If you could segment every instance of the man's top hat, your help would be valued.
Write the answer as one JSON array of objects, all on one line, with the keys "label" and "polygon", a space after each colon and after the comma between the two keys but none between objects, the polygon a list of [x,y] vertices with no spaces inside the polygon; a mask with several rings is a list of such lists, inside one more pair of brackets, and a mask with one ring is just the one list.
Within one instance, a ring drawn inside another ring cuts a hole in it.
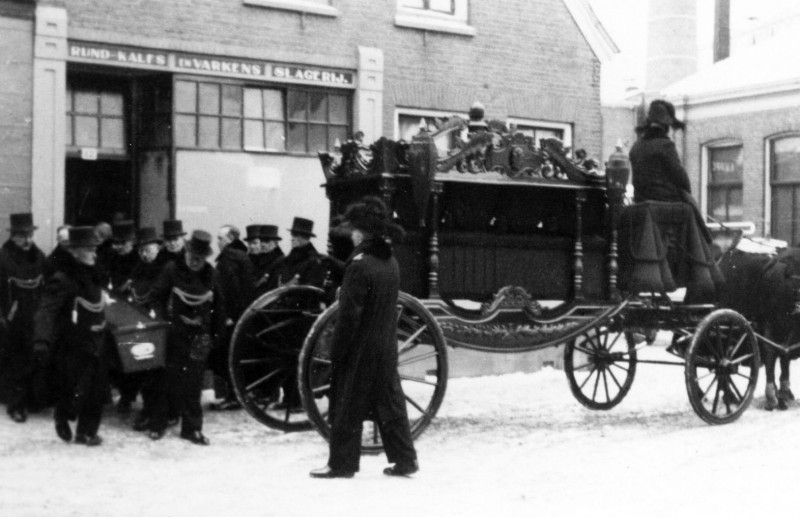
[{"label": "man's top hat", "polygon": [[28,232],[38,229],[33,223],[33,218],[32,213],[17,213],[10,215],[10,222],[11,226],[8,230],[13,233],[22,232]]},{"label": "man's top hat", "polygon": [[114,224],[112,227],[112,241],[117,242],[133,241],[136,237],[134,223],[132,220],[125,220]]},{"label": "man's top hat", "polygon": [[256,239],[261,239],[261,231],[262,225],[248,225],[246,228],[246,236],[244,240],[249,241]]},{"label": "man's top hat", "polygon": [[97,234],[93,226],[79,226],[77,227],[73,227],[69,229],[69,239],[67,245],[70,247],[97,247],[101,242],[101,240]]},{"label": "man's top hat", "polygon": [[187,234],[183,230],[182,220],[165,220],[163,223],[163,231],[162,238],[169,239],[185,235]]},{"label": "man's top hat", "polygon": [[279,241],[283,239],[278,235],[278,227],[274,225],[262,225],[261,228],[261,232],[260,236],[261,240],[274,240]]},{"label": "man's top hat", "polygon": [[138,246],[140,246],[151,243],[161,243],[162,239],[158,236],[155,227],[146,227],[139,229],[136,233],[136,241]]},{"label": "man's top hat", "polygon": [[303,235],[309,237],[317,237],[313,232],[313,228],[314,222],[308,219],[303,218],[299,217],[295,217],[293,222],[293,226],[288,230],[292,233]]},{"label": "man's top hat", "polygon": [[211,234],[203,230],[194,230],[186,245],[186,252],[207,257],[213,253],[211,246],[212,238]]},{"label": "man's top hat", "polygon": [[675,109],[674,104],[662,99],[658,99],[652,101],[649,107],[645,124],[646,126],[655,124],[661,126],[665,129],[671,127],[674,129],[685,129],[685,123],[676,118]]}]

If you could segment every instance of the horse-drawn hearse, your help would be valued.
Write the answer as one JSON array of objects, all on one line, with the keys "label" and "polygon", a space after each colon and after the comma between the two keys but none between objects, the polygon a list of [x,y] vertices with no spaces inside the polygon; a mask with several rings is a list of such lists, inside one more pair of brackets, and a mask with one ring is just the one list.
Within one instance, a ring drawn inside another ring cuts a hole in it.
[{"label": "horse-drawn hearse", "polygon": [[[409,142],[380,139],[367,148],[355,140],[342,145],[340,158],[321,153],[331,220],[364,195],[380,195],[408,235],[394,246],[401,271],[401,291],[397,311],[399,366],[414,438],[422,434],[442,403],[448,378],[447,347],[498,353],[517,353],[564,345],[564,367],[571,391],[581,404],[593,409],[609,409],[620,403],[632,386],[638,363],[651,362],[682,365],[691,408],[707,423],[720,424],[736,420],[751,403],[760,368],[759,342],[748,320],[734,310],[718,309],[713,301],[675,301],[664,293],[684,285],[690,291],[713,280],[713,263],[706,248],[694,248],[698,229],[684,207],[653,205],[623,207],[629,166],[610,162],[602,174],[588,161],[571,160],[557,139],[535,142],[521,134],[470,125],[465,120],[433,133],[423,130]],[[334,279],[321,286],[283,286],[256,299],[236,324],[230,348],[230,370],[237,396],[249,413],[265,425],[287,431],[315,428],[326,438],[329,431],[327,417],[330,370],[330,340],[337,317]],[[672,331],[675,361],[642,361],[636,353],[653,342],[657,330]],[[381,448],[376,427],[365,425],[363,441],[366,450]],[[447,138],[461,143],[455,151],[442,152],[436,144]],[[469,131],[468,141],[451,137],[457,131]]]}]

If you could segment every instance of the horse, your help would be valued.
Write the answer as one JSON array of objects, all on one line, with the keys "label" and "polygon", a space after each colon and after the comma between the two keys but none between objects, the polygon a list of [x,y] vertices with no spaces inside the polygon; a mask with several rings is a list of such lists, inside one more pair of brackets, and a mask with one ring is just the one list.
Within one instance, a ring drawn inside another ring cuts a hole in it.
[{"label": "horse", "polygon": [[[800,284],[800,248],[788,248],[778,251],[743,251],[734,244],[730,249],[722,250],[718,263],[726,281],[720,290],[718,300],[720,306],[733,309],[745,316],[754,326],[755,331],[776,343],[784,345],[800,340],[800,320],[798,306],[798,288]],[[790,384],[790,360],[794,358],[793,354],[780,351],[773,346],[760,341],[760,349],[766,373],[765,410],[788,409],[788,403],[794,399]],[[780,359],[780,387],[776,387],[775,378],[776,362]]]}]

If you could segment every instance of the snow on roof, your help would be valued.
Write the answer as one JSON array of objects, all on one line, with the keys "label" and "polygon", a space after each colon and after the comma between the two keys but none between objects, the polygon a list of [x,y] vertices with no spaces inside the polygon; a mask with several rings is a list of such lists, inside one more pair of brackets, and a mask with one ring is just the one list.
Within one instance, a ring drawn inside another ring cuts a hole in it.
[{"label": "snow on roof", "polygon": [[691,100],[720,100],[751,95],[759,93],[770,93],[800,86],[800,62],[797,58],[797,47],[800,40],[796,34],[786,34],[743,49],[738,53],[724,60],[718,62],[708,68],[674,83],[661,90],[662,96],[674,99],[687,97]]},{"label": "snow on roof", "polygon": [[619,53],[619,49],[589,4],[587,0],[563,0],[564,3],[579,29],[597,57],[602,62],[606,62],[614,55]]}]

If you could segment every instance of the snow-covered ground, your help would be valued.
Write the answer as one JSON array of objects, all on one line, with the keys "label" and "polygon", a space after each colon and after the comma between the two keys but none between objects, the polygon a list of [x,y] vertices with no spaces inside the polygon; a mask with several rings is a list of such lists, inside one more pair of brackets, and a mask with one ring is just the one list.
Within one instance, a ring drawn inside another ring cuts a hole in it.
[{"label": "snow-covered ground", "polygon": [[[350,480],[316,480],[308,477],[308,471],[326,464],[327,444],[314,432],[286,434],[267,429],[241,411],[229,413],[206,412],[205,431],[213,443],[205,449],[178,439],[175,428],[159,443],[133,431],[115,414],[108,415],[100,429],[106,443],[96,448],[63,444],[55,435],[50,414],[34,415],[24,426],[0,417],[0,516],[195,516],[359,516],[363,515],[414,516],[509,516],[760,515],[772,510],[795,516],[800,503],[795,475],[800,465],[800,445],[795,441],[800,415],[795,405],[785,412],[763,411],[763,372],[755,402],[739,421],[726,426],[710,427],[695,416],[686,397],[682,367],[640,365],[631,392],[621,404],[607,413],[588,410],[572,399],[563,371],[547,369],[537,373],[451,380],[439,415],[417,443],[421,469],[413,479],[386,478],[381,472],[386,464],[383,456],[364,456],[360,473]],[[663,345],[646,349],[651,356],[664,357]]]}]

